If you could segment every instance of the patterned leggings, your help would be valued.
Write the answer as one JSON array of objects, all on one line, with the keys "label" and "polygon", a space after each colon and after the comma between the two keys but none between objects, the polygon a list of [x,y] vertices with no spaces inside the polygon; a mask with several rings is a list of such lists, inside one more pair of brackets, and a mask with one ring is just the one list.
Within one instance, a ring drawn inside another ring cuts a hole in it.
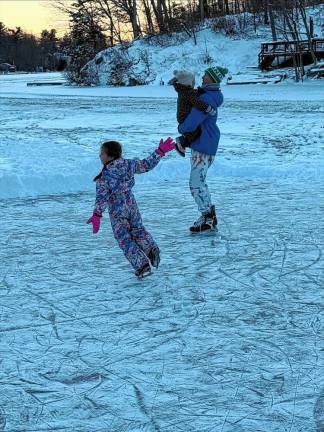
[{"label": "patterned leggings", "polygon": [[214,160],[215,156],[205,154],[192,150],[191,155],[191,170],[189,184],[191,193],[194,199],[198,206],[199,211],[203,214],[208,213],[212,204],[211,199],[210,193],[206,181],[207,172]]},{"label": "patterned leggings", "polygon": [[114,215],[110,214],[111,225],[113,230],[114,236],[123,252],[125,256],[129,261],[135,270],[139,269],[149,262],[147,255],[153,246],[157,246],[155,242],[150,234],[143,225],[140,213],[135,202],[133,204],[130,211],[126,212],[125,217],[122,215]]}]

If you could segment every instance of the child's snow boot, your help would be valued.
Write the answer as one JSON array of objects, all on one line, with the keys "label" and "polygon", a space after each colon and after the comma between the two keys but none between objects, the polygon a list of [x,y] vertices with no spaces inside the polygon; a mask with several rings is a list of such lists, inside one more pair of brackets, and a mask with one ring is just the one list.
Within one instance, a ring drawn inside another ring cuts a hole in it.
[{"label": "child's snow boot", "polygon": [[185,141],[185,137],[181,135],[182,136],[177,137],[176,139],[176,143],[175,148],[179,155],[183,157],[185,157],[185,149],[184,145],[183,145]]},{"label": "child's snow boot", "polygon": [[143,266],[143,267],[139,269],[135,272],[135,277],[136,275],[138,279],[141,279],[145,277],[150,275],[151,273],[151,269],[149,264],[148,263]]},{"label": "child's snow boot", "polygon": [[154,246],[147,255],[150,261],[152,266],[156,268],[158,268],[160,261],[160,251],[158,247],[159,246]]}]

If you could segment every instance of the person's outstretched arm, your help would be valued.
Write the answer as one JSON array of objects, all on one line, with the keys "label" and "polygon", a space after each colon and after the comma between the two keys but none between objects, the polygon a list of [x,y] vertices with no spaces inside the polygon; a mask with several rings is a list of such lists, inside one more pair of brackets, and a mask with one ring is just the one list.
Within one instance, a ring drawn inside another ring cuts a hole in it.
[{"label": "person's outstretched arm", "polygon": [[109,193],[108,189],[108,185],[107,181],[104,180],[104,178],[102,178],[96,182],[96,196],[94,209],[94,213],[101,216],[106,209],[108,205],[108,197]]},{"label": "person's outstretched arm", "polygon": [[161,139],[159,146],[153,153],[146,158],[141,160],[137,159],[131,160],[129,161],[134,173],[138,174],[147,172],[153,169],[160,161],[162,157],[164,157],[167,152],[171,151],[175,148],[175,144],[173,140],[169,136],[165,141]]},{"label": "person's outstretched arm", "polygon": [[87,220],[87,224],[92,224],[93,234],[97,234],[100,228],[101,218],[103,213],[107,207],[108,203],[107,204],[108,198],[108,185],[106,181],[102,178],[96,181],[96,195],[95,204],[92,216]]}]

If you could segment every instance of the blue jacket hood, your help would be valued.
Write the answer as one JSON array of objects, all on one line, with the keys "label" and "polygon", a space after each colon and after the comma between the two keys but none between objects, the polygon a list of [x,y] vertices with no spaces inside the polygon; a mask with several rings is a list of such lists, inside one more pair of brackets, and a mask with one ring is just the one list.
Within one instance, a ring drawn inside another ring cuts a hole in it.
[{"label": "blue jacket hood", "polygon": [[217,108],[221,106],[223,102],[223,95],[218,84],[208,84],[201,87],[202,94],[200,98],[206,102],[208,98],[208,103],[215,108]]}]

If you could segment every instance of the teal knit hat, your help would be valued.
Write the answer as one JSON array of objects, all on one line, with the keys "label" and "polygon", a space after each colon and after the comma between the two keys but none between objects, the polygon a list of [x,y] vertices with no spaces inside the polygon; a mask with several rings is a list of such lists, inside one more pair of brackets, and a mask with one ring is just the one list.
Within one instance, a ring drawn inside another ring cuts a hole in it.
[{"label": "teal knit hat", "polygon": [[209,75],[209,76],[213,81],[215,83],[219,84],[228,72],[229,72],[227,68],[219,67],[221,66],[217,66],[215,67],[211,67],[205,70],[205,73]]}]

